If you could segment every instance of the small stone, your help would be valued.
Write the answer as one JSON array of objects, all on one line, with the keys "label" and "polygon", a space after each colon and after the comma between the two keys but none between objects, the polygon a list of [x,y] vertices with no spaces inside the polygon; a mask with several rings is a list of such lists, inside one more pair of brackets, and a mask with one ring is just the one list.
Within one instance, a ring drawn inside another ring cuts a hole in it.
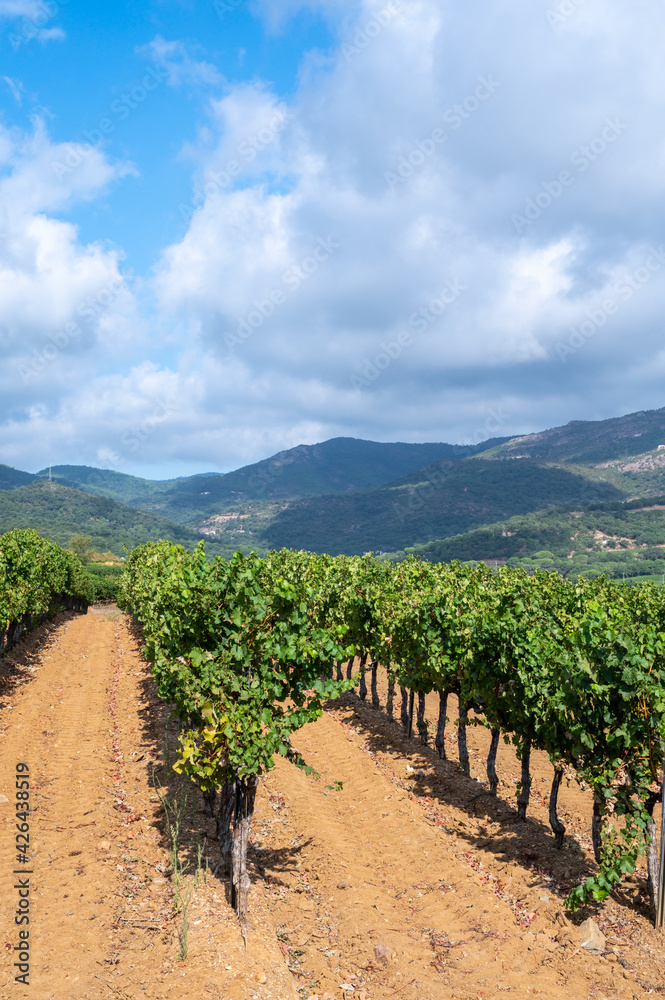
[{"label": "small stone", "polygon": [[536,942],[539,947],[551,952],[555,951],[559,947],[558,943],[551,938],[546,932],[539,932],[536,937]]},{"label": "small stone", "polygon": [[[264,985],[267,981],[267,977],[266,973],[262,971],[258,971],[255,975],[255,980],[259,983]],[[311,1000],[311,996],[310,999]]]},{"label": "small stone", "polygon": [[580,927],[580,937],[581,935],[580,946],[593,953],[600,954],[604,953],[606,940],[598,925],[592,918],[587,918]]},{"label": "small stone", "polygon": [[0,795],[0,803],[4,803],[9,802],[9,800],[5,795],[1,794]]},{"label": "small stone", "polygon": [[98,849],[106,851],[111,849],[111,843],[107,840],[101,840],[98,845]]},{"label": "small stone", "polygon": [[391,957],[392,950],[389,946],[385,945],[375,945],[373,951],[374,949],[374,954],[377,961],[388,962]]},{"label": "small stone", "polygon": [[337,884],[337,888],[342,890],[345,889],[350,888],[350,884],[346,882],[342,881]]}]

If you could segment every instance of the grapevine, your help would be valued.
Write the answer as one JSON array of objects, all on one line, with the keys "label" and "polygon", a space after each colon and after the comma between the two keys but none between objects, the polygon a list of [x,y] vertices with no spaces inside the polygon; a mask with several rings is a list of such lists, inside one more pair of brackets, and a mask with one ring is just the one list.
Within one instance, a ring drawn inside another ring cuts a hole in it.
[{"label": "grapevine", "polygon": [[[530,793],[530,755],[534,749],[547,753],[554,767],[549,816],[557,848],[563,847],[565,828],[557,813],[557,796],[564,772],[593,790],[592,830],[598,870],[566,900],[571,909],[607,896],[653,841],[653,807],[657,800],[665,740],[665,600],[652,583],[632,588],[603,578],[572,583],[544,570],[531,575],[508,566],[493,574],[486,566],[436,565],[410,557],[394,567],[367,557],[334,557],[287,551],[207,561],[202,542],[193,553],[165,542],[140,547],[131,555],[121,585],[121,603],[141,620],[160,695],[175,704],[183,724],[178,769],[193,778],[212,802],[219,793],[218,831],[238,915],[245,919],[249,884],[246,872],[247,839],[258,779],[272,767],[277,753],[306,768],[291,744],[291,734],[320,715],[325,701],[355,682],[344,677],[342,661],[359,657],[360,697],[367,697],[365,670],[371,670],[372,706],[379,707],[375,673],[380,663],[388,670],[390,715],[396,683],[402,690],[402,720],[411,728],[415,703],[419,739],[430,740],[424,714],[425,694],[438,691],[440,707],[435,743],[443,757],[448,694],[459,696],[458,741],[461,766],[467,774],[466,726],[485,725],[492,733],[487,769],[490,795],[497,791],[496,752],[501,737],[513,744],[523,769],[518,791],[518,819],[526,819]],[[652,891],[658,883],[651,850],[647,855]]]}]

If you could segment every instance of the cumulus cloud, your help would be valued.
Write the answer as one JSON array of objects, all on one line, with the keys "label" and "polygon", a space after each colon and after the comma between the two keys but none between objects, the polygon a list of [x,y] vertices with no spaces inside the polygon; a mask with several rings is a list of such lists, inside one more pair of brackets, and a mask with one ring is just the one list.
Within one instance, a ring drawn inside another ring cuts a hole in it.
[{"label": "cumulus cloud", "polygon": [[223,78],[215,66],[203,60],[196,59],[194,54],[200,47],[188,45],[178,40],[168,41],[158,34],[149,44],[138,48],[137,53],[149,59],[157,66],[166,71],[168,85],[175,87],[185,85],[208,86],[221,84]]},{"label": "cumulus cloud", "polygon": [[[233,467],[292,444],[343,434],[386,440],[465,440],[537,429],[577,418],[597,418],[661,404],[664,361],[660,323],[664,302],[662,117],[665,97],[660,39],[665,13],[658,4],[592,0],[577,5],[490,0],[480,22],[476,11],[447,0],[369,0],[280,4],[257,0],[253,9],[278,31],[281,18],[309,8],[329,18],[336,41],[332,52],[304,57],[297,91],[286,99],[263,80],[230,84],[191,47],[156,36],[148,50],[174,86],[201,85],[203,121],[196,140],[181,151],[192,167],[191,197],[180,205],[185,234],[162,252],[150,281],[157,305],[142,350],[111,375],[101,368],[86,390],[55,399],[70,446],[88,460],[133,463],[201,462],[201,467]],[[39,323],[32,300],[40,257],[55,272],[58,255],[86,292],[103,275],[121,273],[117,249],[79,246],[75,230],[48,214],[100,192],[124,171],[95,150],[72,176],[47,177],[55,148],[37,131],[22,141],[0,132],[0,161],[9,164],[0,184],[0,202],[12,233],[15,216],[27,215],[5,286],[8,315]],[[123,279],[124,298],[91,327],[91,357],[135,321],[145,331],[143,311]],[[119,447],[120,439],[147,419],[156,424],[136,452]],[[52,307],[59,318],[73,309],[71,297],[58,300],[53,279]],[[168,393],[179,405],[155,415]],[[169,340],[168,365],[158,345]]]},{"label": "cumulus cloud", "polygon": [[[631,381],[630,369],[658,351],[662,282],[637,283],[629,298],[615,288],[648,258],[662,231],[663,146],[657,123],[663,111],[662,70],[658,45],[643,41],[663,15],[651,5],[635,13],[591,0],[556,27],[542,6],[490,3],[480,28],[472,11],[430,0],[407,5],[366,0],[344,26],[335,60],[304,65],[300,90],[288,108],[264,87],[235,87],[211,105],[208,128],[201,140],[189,229],[182,240],[165,251],[155,281],[164,311],[186,316],[190,331],[224,365],[240,357],[255,381],[281,400],[294,394],[293,378],[318,391],[298,394],[308,415],[325,431],[360,430],[383,437],[461,437],[474,416],[512,397],[506,431],[615,412],[615,386]],[[613,298],[617,306],[569,356],[561,348],[594,310]],[[336,248],[319,262],[311,254],[326,239]],[[438,307],[447,283],[456,283],[461,292]],[[650,405],[664,402],[652,379]],[[593,380],[580,399],[579,386],[593,370]],[[635,393],[633,409],[646,405],[642,391]],[[275,12],[267,2],[259,6],[267,18]]]},{"label": "cumulus cloud", "polygon": [[79,149],[79,160],[59,178],[53,166],[64,161],[71,147],[51,142],[42,123],[38,121],[29,134],[0,128],[0,345],[4,362],[0,371],[0,391],[5,417],[32,428],[38,412],[48,420],[69,394],[76,394],[81,383],[93,376],[105,361],[135,347],[140,337],[140,323],[130,285],[121,270],[121,250],[98,243],[81,244],[76,227],[48,213],[100,195],[112,182],[124,176],[128,168],[122,164],[112,164],[95,148]]}]

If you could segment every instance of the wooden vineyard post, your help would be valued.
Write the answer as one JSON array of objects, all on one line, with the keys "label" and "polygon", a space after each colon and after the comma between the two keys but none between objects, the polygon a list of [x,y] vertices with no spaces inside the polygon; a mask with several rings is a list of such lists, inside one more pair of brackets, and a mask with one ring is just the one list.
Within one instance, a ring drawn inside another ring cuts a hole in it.
[{"label": "wooden vineyard post", "polygon": [[400,720],[404,730],[408,732],[408,692],[406,688],[400,685],[401,701]]},{"label": "wooden vineyard post", "polygon": [[487,773],[490,791],[490,795],[496,797],[499,782],[498,775],[496,771],[496,760],[500,736],[500,728],[496,727],[491,730],[491,742],[487,760]]},{"label": "wooden vineyard post", "polygon": [[367,687],[365,673],[365,668],[369,654],[365,653],[360,657],[360,672],[359,676],[360,680],[359,687],[359,696],[361,700],[365,701],[367,694]]},{"label": "wooden vineyard post", "polygon": [[409,704],[408,727],[407,735],[410,739],[412,736],[413,726],[414,704],[414,697],[415,693],[413,689],[411,689],[409,695]]},{"label": "wooden vineyard post", "polygon": [[661,789],[661,832],[660,853],[658,887],[657,896],[656,921],[655,925],[657,929],[662,929],[665,922],[665,769]]},{"label": "wooden vineyard post", "polygon": [[425,721],[426,699],[424,693],[419,692],[418,698],[417,727],[419,731],[420,738],[422,745],[428,745],[428,738],[427,725]]},{"label": "wooden vineyard post", "polygon": [[439,698],[439,714],[435,744],[439,754],[439,758],[444,760],[446,759],[445,740],[445,733],[446,717],[448,694],[448,688],[438,690]]},{"label": "wooden vineyard post", "polygon": [[386,707],[388,718],[392,721],[394,718],[394,704],[395,682],[395,676],[393,671],[388,667],[388,687]]},{"label": "wooden vineyard post", "polygon": [[380,702],[377,687],[378,660],[373,659],[371,663],[371,689],[372,707],[377,710],[380,706]]}]

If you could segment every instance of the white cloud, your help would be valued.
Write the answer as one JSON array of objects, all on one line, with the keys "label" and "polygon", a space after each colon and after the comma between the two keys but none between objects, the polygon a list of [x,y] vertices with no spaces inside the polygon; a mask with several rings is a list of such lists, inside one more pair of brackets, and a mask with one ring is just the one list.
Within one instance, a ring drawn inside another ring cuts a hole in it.
[{"label": "white cloud", "polygon": [[67,37],[65,32],[60,26],[45,27],[51,19],[60,12],[60,6],[57,2],[47,3],[42,0],[0,0],[0,18],[11,20],[19,20],[19,23],[10,34],[9,39],[12,48],[16,52],[22,45],[36,39],[43,45],[52,40],[63,40]]},{"label": "white cloud", "polygon": [[6,84],[15,100],[20,106],[22,102],[22,87],[21,83],[7,76],[3,76],[2,78]]},{"label": "white cloud", "polygon": [[150,43],[137,49],[137,53],[149,59],[168,73],[168,85],[175,87],[183,85],[206,86],[219,86],[224,79],[215,66],[208,62],[196,59],[193,53],[200,48],[188,45],[180,41],[168,41],[158,34]]},{"label": "white cloud", "polygon": [[[78,201],[100,196],[111,182],[127,174],[126,166],[110,164],[99,151],[88,146],[79,163],[59,179],[52,168],[70,148],[51,143],[42,123],[38,122],[30,134],[0,130],[0,342],[3,362],[0,372],[0,391],[5,415],[27,427],[33,425],[36,413],[43,413],[48,420],[64,399],[108,362],[130,356],[142,339],[142,325],[128,281],[121,271],[122,251],[96,243],[81,245],[76,227],[47,213]],[[11,450],[11,434],[6,443]]]},{"label": "white cloud", "polygon": [[43,3],[39,0],[0,0],[0,17],[12,18],[21,17],[26,17],[31,18],[37,16],[43,8]]},{"label": "white cloud", "polygon": [[[262,81],[229,85],[198,51],[157,36],[146,50],[175,86],[207,86],[205,124],[181,156],[192,163],[192,196],[180,209],[189,222],[183,238],[164,249],[153,276],[157,310],[146,327],[147,297],[138,304],[122,273],[118,249],[80,244],[76,230],[52,214],[100,193],[129,170],[91,149],[76,168],[58,178],[51,167],[77,148],[53,145],[39,125],[27,138],[0,131],[0,229],[9,234],[0,248],[0,303],[11,324],[1,328],[13,359],[21,337],[30,348],[45,335],[49,315],[63,321],[102,283],[120,274],[122,293],[90,321],[69,369],[54,362],[43,398],[13,392],[0,460],[9,461],[37,439],[79,462],[122,461],[122,468],[232,467],[297,443],[343,434],[386,440],[467,440],[481,431],[504,434],[662,405],[663,265],[639,280],[663,229],[665,71],[659,44],[665,14],[655,3],[626,8],[617,0],[589,0],[554,31],[542,5],[490,0],[479,22],[476,10],[443,0],[290,3],[263,0],[255,6],[277,31],[280,16],[310,6],[332,20],[339,43],[335,53],[304,59],[298,90],[287,102]],[[616,305],[565,359],[560,349],[612,299]],[[146,420],[152,427],[135,451],[120,446]],[[358,390],[352,379],[365,370],[377,372]],[[111,369],[109,355],[116,338],[121,361]]]},{"label": "white cloud", "polygon": [[66,39],[66,32],[60,27],[54,26],[56,27],[39,29],[36,35],[37,40],[43,45],[50,41],[54,40],[61,41]]}]

